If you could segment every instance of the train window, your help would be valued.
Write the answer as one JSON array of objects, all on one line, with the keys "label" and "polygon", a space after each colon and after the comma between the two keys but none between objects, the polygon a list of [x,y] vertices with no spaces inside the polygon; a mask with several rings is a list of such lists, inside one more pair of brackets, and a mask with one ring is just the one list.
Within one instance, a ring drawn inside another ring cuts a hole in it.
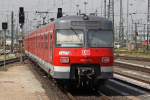
[{"label": "train window", "polygon": [[43,43],[45,44],[45,49],[48,49],[48,42]]},{"label": "train window", "polygon": [[47,49],[48,49],[48,34],[45,34],[44,37],[44,48]]},{"label": "train window", "polygon": [[45,34],[45,41],[49,40],[48,39],[48,34]]},{"label": "train window", "polygon": [[64,29],[62,30],[57,30],[56,37],[56,47],[82,47],[84,43],[84,34],[83,30],[71,29]]},{"label": "train window", "polygon": [[52,33],[50,33],[50,51],[52,48]]},{"label": "train window", "polygon": [[41,45],[39,41],[38,45],[40,49],[41,47]]},{"label": "train window", "polygon": [[40,44],[40,48],[42,48],[42,41]]},{"label": "train window", "polygon": [[52,34],[50,34],[50,39],[52,39]]},{"label": "train window", "polygon": [[42,41],[42,35],[40,35],[41,39]]},{"label": "train window", "polygon": [[88,33],[88,43],[89,47],[113,47],[113,32],[111,31],[95,30],[89,30]]}]

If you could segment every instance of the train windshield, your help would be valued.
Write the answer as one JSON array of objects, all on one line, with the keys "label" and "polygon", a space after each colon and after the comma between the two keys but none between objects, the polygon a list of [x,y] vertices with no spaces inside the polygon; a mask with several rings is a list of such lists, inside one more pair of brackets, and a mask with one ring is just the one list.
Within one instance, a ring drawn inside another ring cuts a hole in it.
[{"label": "train windshield", "polygon": [[56,41],[56,47],[83,47],[84,43],[84,34],[83,30],[71,29],[63,29],[61,30],[57,30]]},{"label": "train windshield", "polygon": [[88,43],[89,47],[113,47],[113,32],[112,31],[102,30],[89,30],[88,33]]}]

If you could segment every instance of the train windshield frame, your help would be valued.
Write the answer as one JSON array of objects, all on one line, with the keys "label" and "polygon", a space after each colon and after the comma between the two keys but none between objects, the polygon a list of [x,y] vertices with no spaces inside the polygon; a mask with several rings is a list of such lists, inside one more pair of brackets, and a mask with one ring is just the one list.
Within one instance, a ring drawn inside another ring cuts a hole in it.
[{"label": "train windshield frame", "polygon": [[80,29],[74,29],[70,28],[72,29],[57,29],[56,32],[56,47],[64,48],[62,47],[66,48],[64,47],[71,48],[80,48],[84,46],[84,30]]},{"label": "train windshield frame", "polygon": [[102,30],[90,29],[90,31],[89,29],[87,33],[88,43],[88,47],[96,48],[99,47],[97,48],[102,47],[100,48],[105,47],[112,47],[113,49],[113,42],[114,40],[113,31],[109,30]]}]

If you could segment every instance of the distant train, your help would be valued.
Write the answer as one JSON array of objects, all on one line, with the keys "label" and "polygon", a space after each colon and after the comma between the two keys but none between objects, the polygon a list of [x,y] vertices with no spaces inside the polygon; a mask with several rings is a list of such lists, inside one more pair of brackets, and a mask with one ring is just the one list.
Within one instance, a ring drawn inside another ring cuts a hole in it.
[{"label": "distant train", "polygon": [[144,40],[143,45],[145,46],[150,45],[150,40],[148,41],[149,40]]},{"label": "distant train", "polygon": [[24,41],[25,51],[26,55],[39,64],[41,68],[45,70],[48,74],[52,76],[54,79],[67,82],[71,84],[82,85],[87,84],[92,85],[90,84],[94,85],[98,83],[108,79],[113,78],[113,67],[112,67],[114,62],[113,49],[113,42],[114,38],[112,22],[104,18],[93,16],[82,15],[80,16],[65,16],[57,19],[52,22],[44,27],[41,28],[35,31],[34,31],[25,37]]}]

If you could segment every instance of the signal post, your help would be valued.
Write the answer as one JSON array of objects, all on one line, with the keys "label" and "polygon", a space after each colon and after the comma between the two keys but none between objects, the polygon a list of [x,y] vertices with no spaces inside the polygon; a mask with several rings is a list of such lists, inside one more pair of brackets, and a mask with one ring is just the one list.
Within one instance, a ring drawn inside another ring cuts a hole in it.
[{"label": "signal post", "polygon": [[21,7],[19,9],[19,19],[20,31],[21,29],[20,33],[20,37],[19,41],[20,47],[20,62],[23,63],[23,29],[25,18],[24,9],[25,8]]},{"label": "signal post", "polygon": [[4,32],[4,70],[6,70],[6,31],[8,28],[8,23],[7,22],[3,22],[2,24],[2,28]]}]

